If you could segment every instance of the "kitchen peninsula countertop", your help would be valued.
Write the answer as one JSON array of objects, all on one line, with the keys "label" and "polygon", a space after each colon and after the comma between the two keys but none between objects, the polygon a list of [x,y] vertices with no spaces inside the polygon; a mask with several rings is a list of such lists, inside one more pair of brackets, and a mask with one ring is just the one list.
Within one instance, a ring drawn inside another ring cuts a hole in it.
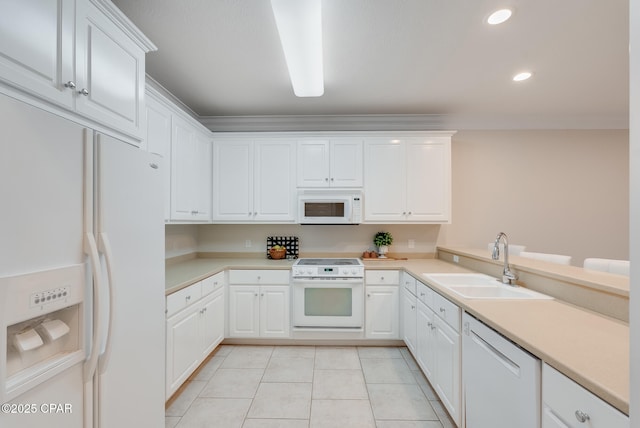
[{"label": "kitchen peninsula countertop", "polygon": [[[429,283],[432,288],[545,362],[626,414],[629,413],[629,324],[556,300],[487,300],[465,299],[445,288]],[[292,260],[269,260],[265,258],[194,258],[180,262],[168,264],[166,270],[166,295],[216,273],[229,269],[291,269]],[[423,273],[451,273],[472,271],[457,265],[436,259],[389,260],[385,261],[363,259],[365,269],[403,270],[426,283]],[[599,283],[596,277],[578,275],[578,280]],[[614,278],[613,288],[618,289]]]}]

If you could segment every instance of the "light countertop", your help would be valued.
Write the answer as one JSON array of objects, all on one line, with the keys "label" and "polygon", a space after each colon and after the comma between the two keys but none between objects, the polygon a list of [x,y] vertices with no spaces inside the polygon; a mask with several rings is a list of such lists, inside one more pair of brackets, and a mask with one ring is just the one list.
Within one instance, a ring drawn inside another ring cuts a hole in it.
[{"label": "light countertop", "polygon": [[[627,415],[629,411],[629,324],[556,300],[486,300],[466,299],[446,289],[430,283],[432,288],[545,362],[552,366]],[[229,269],[290,269],[293,261],[250,258],[196,258],[168,265],[166,269],[166,295],[216,273]],[[426,283],[423,273],[442,273],[471,272],[467,269],[438,259],[424,259],[380,261],[363,259],[366,269],[381,269],[404,270]],[[611,288],[624,294],[624,284],[615,284],[615,277]],[[575,273],[564,270],[557,275],[571,275]],[[581,279],[590,283],[592,277],[588,275]],[[596,285],[603,286],[599,280]],[[577,272],[579,281],[581,273]]]}]

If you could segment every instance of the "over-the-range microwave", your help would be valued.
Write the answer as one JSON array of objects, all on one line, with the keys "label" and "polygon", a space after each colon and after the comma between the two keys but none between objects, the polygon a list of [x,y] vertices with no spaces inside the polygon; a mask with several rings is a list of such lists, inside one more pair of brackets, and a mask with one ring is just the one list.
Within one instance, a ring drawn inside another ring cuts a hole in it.
[{"label": "over-the-range microwave", "polygon": [[362,191],[358,189],[300,189],[298,192],[298,224],[361,224],[363,215],[363,198]]}]

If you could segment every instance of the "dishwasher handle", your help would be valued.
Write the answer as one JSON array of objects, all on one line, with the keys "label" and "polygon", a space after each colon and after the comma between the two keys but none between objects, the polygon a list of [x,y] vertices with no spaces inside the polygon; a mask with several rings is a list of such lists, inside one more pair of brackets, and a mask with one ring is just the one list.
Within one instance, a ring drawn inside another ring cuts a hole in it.
[{"label": "dishwasher handle", "polygon": [[520,366],[485,340],[474,331],[471,330],[472,340],[486,352],[492,356],[506,368],[513,373],[518,376],[520,372]]}]

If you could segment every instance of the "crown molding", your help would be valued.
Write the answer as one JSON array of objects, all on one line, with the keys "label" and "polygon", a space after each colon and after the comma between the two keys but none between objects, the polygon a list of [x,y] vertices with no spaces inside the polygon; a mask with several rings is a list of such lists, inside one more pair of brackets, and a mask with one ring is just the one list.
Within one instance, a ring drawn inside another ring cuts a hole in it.
[{"label": "crown molding", "polygon": [[628,116],[600,116],[596,117],[574,116],[540,116],[468,115],[422,114],[400,115],[393,114],[389,115],[275,115],[253,116],[199,116],[198,120],[213,132],[326,131],[432,131],[456,129],[461,130],[510,130],[527,129],[538,130],[547,129],[551,130],[572,129],[628,129],[629,123]]},{"label": "crown molding", "polygon": [[88,0],[107,16],[111,18],[112,22],[124,32],[141,48],[146,52],[157,51],[157,46],[113,3],[107,0]]}]

